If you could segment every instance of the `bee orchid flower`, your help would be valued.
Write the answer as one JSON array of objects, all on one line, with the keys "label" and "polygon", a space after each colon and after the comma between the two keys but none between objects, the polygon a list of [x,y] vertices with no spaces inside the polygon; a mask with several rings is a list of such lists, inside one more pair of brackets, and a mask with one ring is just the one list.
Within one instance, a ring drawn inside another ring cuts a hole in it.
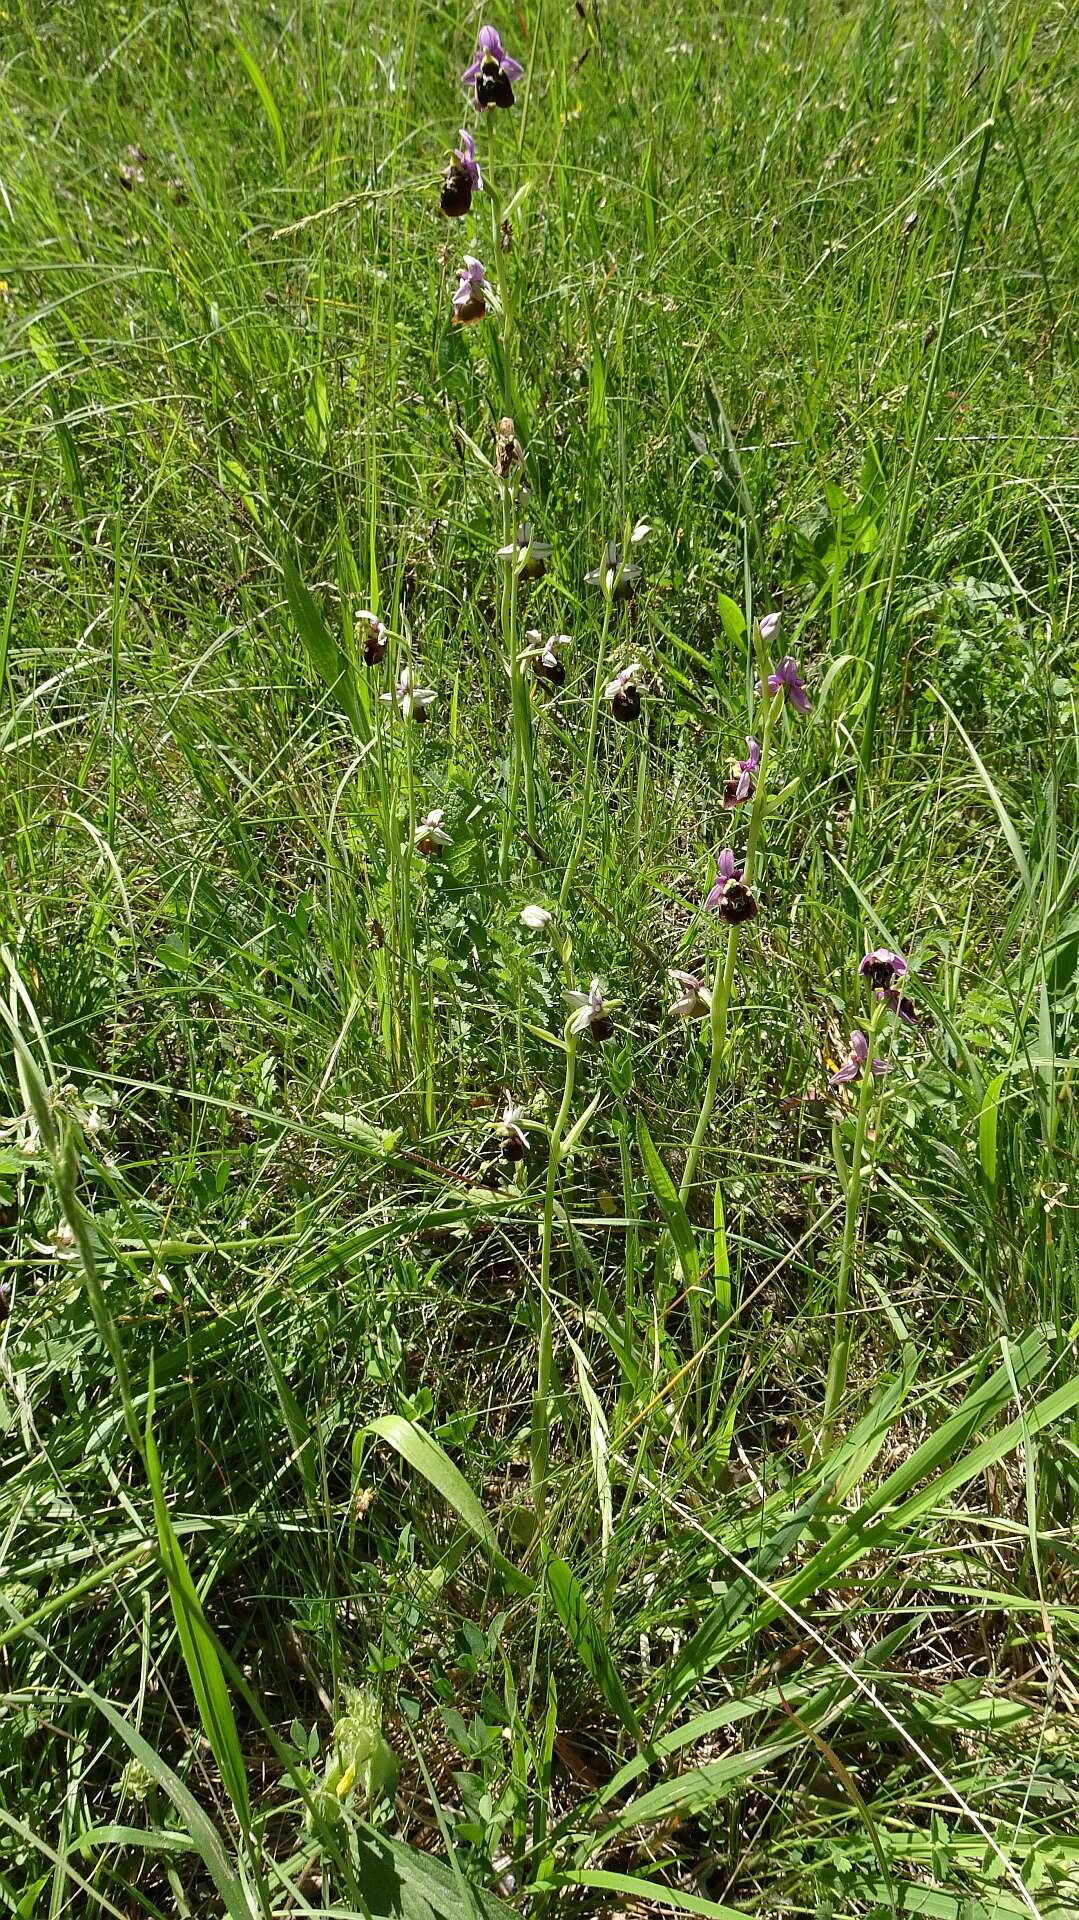
[{"label": "bee orchid flower", "polygon": [[[856,1030],[851,1035],[851,1052],[847,1061],[830,1077],[831,1085],[848,1084],[860,1078],[869,1061],[868,1043],[864,1034]],[[879,1058],[874,1057],[869,1068],[874,1077],[881,1077],[891,1069],[889,1063]]]},{"label": "bee orchid flower", "polygon": [[[601,588],[611,599],[624,600],[628,599],[641,575],[641,569],[637,564],[621,556],[617,542],[611,540],[606,543],[603,565],[586,573],[585,584]],[[639,545],[652,530],[647,523],[639,522],[634,528],[630,537],[631,546]]]},{"label": "bee orchid flower", "polygon": [[355,616],[356,625],[360,638],[364,662],[369,668],[378,665],[385,657],[388,647],[388,633],[384,624],[372,613],[365,609],[357,612]]},{"label": "bee orchid flower", "polygon": [[514,105],[513,84],[523,77],[525,70],[522,63],[506,53],[498,32],[493,26],[485,25],[479,30],[477,50],[474,60],[461,76],[463,85],[474,87],[476,104],[480,112],[492,107],[507,109]]},{"label": "bee orchid flower", "polygon": [[444,815],[443,809],[434,809],[429,812],[417,826],[414,835],[414,844],[417,852],[429,858],[452,844],[452,837],[442,826]]},{"label": "bee orchid flower", "polygon": [[531,931],[543,931],[551,922],[553,918],[551,911],[538,904],[528,904],[522,910],[519,917],[521,924]]},{"label": "bee orchid flower", "polygon": [[520,1123],[524,1116],[524,1110],[515,1104],[507,1091],[505,1098],[506,1103],[501,1117],[494,1122],[494,1130],[499,1140],[503,1159],[512,1162],[521,1162],[528,1154],[528,1141]]},{"label": "bee orchid flower", "polygon": [[453,322],[457,325],[473,324],[483,319],[487,312],[487,302],[493,291],[487,279],[483,263],[475,257],[465,254],[463,265],[459,269],[459,284],[452,296]]},{"label": "bee orchid flower", "polygon": [[705,1019],[711,1011],[711,992],[697,975],[671,968],[668,972],[669,979],[682,989],[681,996],[667,1009],[670,1017],[690,1021]]},{"label": "bee orchid flower", "polygon": [[475,141],[468,129],[460,129],[460,147],[452,151],[451,159],[444,172],[440,201],[441,212],[450,218],[460,218],[467,214],[470,208],[473,193],[483,190],[483,179],[476,157]]},{"label": "bee orchid flower", "polygon": [[419,724],[427,721],[427,710],[437,697],[434,689],[413,686],[410,667],[406,663],[401,669],[398,679],[392,691],[379,696],[382,703],[395,707],[406,720],[413,719]]},{"label": "bee orchid flower", "polygon": [[497,550],[497,556],[500,560],[514,562],[521,580],[534,580],[544,577],[552,550],[551,543],[535,539],[530,522],[524,522],[518,527],[516,543],[504,546]]},{"label": "bee orchid flower", "polygon": [[592,979],[588,994],[577,991],[565,992],[564,998],[568,1006],[574,1011],[568,1029],[570,1036],[579,1036],[590,1031],[594,1040],[605,1041],[613,1036],[614,1024],[607,1009],[607,1004],[598,979]]},{"label": "bee orchid flower", "polygon": [[773,696],[783,690],[797,712],[803,715],[810,711],[811,704],[799,674],[797,660],[789,655],[781,659],[777,668],[767,676],[768,693]]},{"label": "bee orchid flower", "polygon": [[641,696],[637,681],[642,671],[639,662],[633,662],[617,674],[604,690],[604,698],[609,702],[612,717],[622,723],[630,723],[639,717],[641,709]]},{"label": "bee orchid flower", "polygon": [[559,688],[566,682],[566,668],[559,656],[561,650],[572,644],[570,636],[564,634],[548,636],[545,641],[538,629],[527,630],[525,637],[530,644],[522,651],[519,661],[522,671],[529,661],[536,676]]},{"label": "bee orchid flower", "polygon": [[739,762],[739,772],[726,781],[723,790],[723,806],[729,809],[741,804],[750,799],[755,791],[755,775],[760,765],[761,749],[759,744],[754,738],[746,736],[747,757]]},{"label": "bee orchid flower", "polygon": [[738,925],[756,917],[759,911],[759,903],[744,879],[744,870],[736,864],[733,852],[725,848],[720,854],[717,864],[717,878],[704,903],[706,910],[714,911],[727,926]]},{"label": "bee orchid flower", "polygon": [[895,980],[908,972],[907,960],[897,951],[882,948],[869,951],[860,962],[859,973],[874,989],[889,989]]}]

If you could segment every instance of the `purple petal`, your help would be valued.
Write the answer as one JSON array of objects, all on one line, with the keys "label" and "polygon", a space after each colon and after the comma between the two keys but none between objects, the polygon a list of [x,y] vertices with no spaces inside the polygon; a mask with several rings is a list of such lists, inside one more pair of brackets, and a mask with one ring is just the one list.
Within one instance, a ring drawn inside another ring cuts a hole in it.
[{"label": "purple petal", "polygon": [[730,849],[724,849],[719,856],[717,866],[719,878],[724,882],[735,877],[737,872],[734,855]]},{"label": "purple petal", "polygon": [[868,1044],[865,1036],[859,1031],[854,1031],[851,1036],[851,1047],[852,1059],[863,1066],[868,1058]]},{"label": "purple petal", "polygon": [[704,906],[706,911],[717,911],[723,896],[726,884],[725,880],[718,880],[705,899]]},{"label": "purple petal", "polygon": [[480,28],[478,39],[478,47],[481,54],[491,54],[499,63],[503,60],[504,49],[497,29],[490,25],[485,25]]},{"label": "purple petal", "polygon": [[857,1078],[860,1070],[859,1065],[853,1061],[848,1061],[834,1073],[830,1077],[830,1083],[834,1085],[847,1084]]},{"label": "purple petal", "polygon": [[467,86],[473,84],[478,78],[483,66],[482,57],[477,57],[467,69],[461,74],[461,83]]},{"label": "purple petal", "polygon": [[872,1064],[872,1072],[875,1077],[880,1077],[886,1074],[890,1071],[890,1063],[878,1058],[874,1058]]},{"label": "purple petal", "polygon": [[761,749],[760,744],[752,737],[746,736],[746,744],[748,751],[747,758],[739,763],[742,771],[749,773],[755,772],[759,769]]},{"label": "purple petal", "polygon": [[523,64],[516,59],[507,55],[503,52],[500,63],[503,73],[512,84],[524,77],[525,69]]}]

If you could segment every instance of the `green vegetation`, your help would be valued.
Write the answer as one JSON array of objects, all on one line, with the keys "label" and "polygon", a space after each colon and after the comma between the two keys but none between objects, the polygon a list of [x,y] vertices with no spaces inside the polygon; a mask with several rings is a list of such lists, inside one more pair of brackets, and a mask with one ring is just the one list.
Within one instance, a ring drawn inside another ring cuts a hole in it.
[{"label": "green vegetation", "polygon": [[[1079,1432],[1075,1036],[1079,1001],[1075,568],[1075,20],[1041,0],[930,10],[906,0],[763,11],[560,0],[494,17],[525,70],[512,107],[479,114],[460,81],[484,16],[410,5],[10,4],[0,16],[4,578],[0,591],[0,1308],[0,1896],[19,1917],[699,1914],[759,1920],[1063,1920],[1079,1911]],[[440,172],[465,125],[486,179],[462,218],[439,213]],[[915,1025],[897,1018],[858,965],[877,946],[902,952]],[[452,323],[465,252],[486,263],[475,324]],[[392,697],[404,669],[435,697],[418,719]],[[810,708],[763,682],[793,656]]]}]

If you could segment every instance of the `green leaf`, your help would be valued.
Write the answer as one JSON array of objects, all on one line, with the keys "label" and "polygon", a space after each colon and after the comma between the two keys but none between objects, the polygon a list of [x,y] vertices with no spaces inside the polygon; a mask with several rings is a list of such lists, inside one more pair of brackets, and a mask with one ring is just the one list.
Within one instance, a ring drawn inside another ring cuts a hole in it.
[{"label": "green leaf", "polygon": [[531,1592],[534,1584],[504,1557],[498,1546],[495,1531],[480,1501],[460,1471],[428,1433],[416,1423],[396,1414],[377,1418],[365,1428],[366,1432],[387,1442],[438,1492],[480,1542],[509,1585],[519,1592]]},{"label": "green leaf", "polygon": [[600,1892],[629,1896],[635,1904],[644,1903],[677,1912],[713,1917],[713,1920],[746,1920],[745,1910],[731,1907],[679,1889],[673,1889],[635,1874],[596,1870],[558,1876],[554,1883],[557,1887],[590,1889]]},{"label": "green leaf", "polygon": [[314,1521],[319,1521],[318,1485],[312,1453],[313,1439],[310,1427],[274,1352],[272,1344],[267,1337],[256,1308],[254,1316],[256,1330],[266,1360],[271,1372],[282,1412],[295,1453],[296,1464],[302,1479],[308,1511]]},{"label": "green leaf", "polygon": [[151,1371],[145,1430],[146,1467],[152,1495],[158,1540],[180,1643],[202,1725],[243,1833],[250,1834],[251,1814],[245,1765],[237,1728],[216,1645],[170,1517],[152,1425],[154,1391]]},{"label": "green leaf", "polygon": [[1030,870],[1019,836],[998,790],[967,732],[947,701],[937,689],[933,688],[933,693],[959,732],[1000,823],[1001,829],[1028,897],[1032,890]]},{"label": "green leaf", "polygon": [[644,1169],[670,1235],[680,1264],[683,1282],[687,1289],[695,1288],[700,1280],[699,1260],[693,1231],[672,1179],[652,1141],[643,1115],[637,1115],[637,1139]]},{"label": "green leaf", "polygon": [[287,157],[282,121],[268,84],[254,56],[237,33],[233,31],[231,36],[238,55],[262,105],[275,142],[282,177],[287,173]]},{"label": "green leaf", "polygon": [[721,1184],[717,1179],[714,1191],[713,1216],[713,1262],[716,1305],[721,1321],[728,1319],[731,1311],[730,1267]]},{"label": "green leaf", "polygon": [[979,1118],[979,1155],[983,1176],[991,1194],[995,1194],[997,1185],[997,1145],[999,1106],[1001,1093],[1007,1074],[1005,1070],[995,1076],[987,1085]]},{"label": "green leaf", "polygon": [[282,565],[286,594],[293,619],[311,663],[328,689],[335,694],[342,710],[346,714],[359,738],[365,738],[364,720],[351,666],[343,652],[328,630],[317,605],[303,581],[295,563],[285,555]]},{"label": "green leaf", "polygon": [[568,1565],[554,1554],[545,1553],[544,1568],[548,1592],[578,1658],[598,1687],[608,1705],[637,1742],[642,1743],[639,1721],[615,1666],[606,1638],[579,1582]]}]

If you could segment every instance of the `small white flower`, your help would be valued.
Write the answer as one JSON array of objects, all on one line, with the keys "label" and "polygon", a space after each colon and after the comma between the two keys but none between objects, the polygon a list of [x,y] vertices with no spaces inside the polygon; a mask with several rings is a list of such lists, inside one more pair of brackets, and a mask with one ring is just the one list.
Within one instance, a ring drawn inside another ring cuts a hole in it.
[{"label": "small white flower", "polygon": [[635,563],[621,559],[616,541],[607,541],[603,566],[585,574],[585,584],[600,587],[609,596],[621,599],[628,598],[636,581],[640,578],[641,570]]},{"label": "small white flower", "polygon": [[604,690],[604,698],[612,702],[630,688],[635,687],[642,670],[639,662],[634,662],[620,671]]},{"label": "small white flower", "polygon": [[559,657],[560,650],[572,644],[571,637],[565,634],[550,635],[545,641],[539,629],[526,630],[525,638],[530,644],[520,653],[518,663],[522,673],[530,662],[539,678],[552,681],[557,685],[563,684],[565,679],[565,667]]},{"label": "small white flower", "polygon": [[537,904],[531,904],[523,908],[519,916],[521,924],[533,931],[542,931],[549,925],[553,917],[552,912]]},{"label": "small white flower", "polygon": [[426,710],[436,698],[435,689],[416,687],[412,684],[410,668],[406,663],[402,668],[397,682],[393,690],[380,696],[382,703],[396,707],[405,719],[413,718],[426,720]]},{"label": "small white flower", "polygon": [[428,813],[415,829],[414,842],[417,851],[428,856],[452,844],[452,837],[441,825],[444,815],[443,809],[434,809]]},{"label": "small white flower", "polygon": [[761,617],[758,622],[758,628],[762,641],[766,644],[770,643],[779,631],[782,616],[778,611]]},{"label": "small white flower", "polygon": [[683,993],[667,1011],[671,1017],[689,1020],[704,1019],[711,1010],[711,992],[696,975],[671,968],[668,978],[683,988]]},{"label": "small white flower", "polygon": [[588,994],[570,990],[563,995],[568,1006],[576,1011],[568,1029],[571,1035],[581,1035],[590,1030],[597,1039],[604,1040],[610,1037],[613,1032],[613,1023],[607,1010],[605,999],[598,979],[592,979]]},{"label": "small white flower", "polygon": [[385,624],[367,609],[360,609],[355,616],[355,622],[365,663],[369,666],[377,665],[385,656],[388,646],[388,633]]},{"label": "small white flower", "polygon": [[524,1116],[524,1109],[516,1105],[507,1091],[505,1097],[506,1103],[502,1116],[495,1123],[495,1130],[501,1142],[503,1155],[506,1159],[518,1161],[526,1156],[528,1149],[527,1138],[520,1124]]},{"label": "small white flower", "polygon": [[635,545],[639,544],[649,536],[652,530],[650,524],[640,521],[635,526],[631,535],[631,544]]},{"label": "small white flower", "polygon": [[534,538],[531,522],[524,522],[518,527],[516,543],[504,546],[497,550],[497,557],[504,561],[515,561],[521,579],[537,579],[543,576],[552,551],[551,543]]}]

